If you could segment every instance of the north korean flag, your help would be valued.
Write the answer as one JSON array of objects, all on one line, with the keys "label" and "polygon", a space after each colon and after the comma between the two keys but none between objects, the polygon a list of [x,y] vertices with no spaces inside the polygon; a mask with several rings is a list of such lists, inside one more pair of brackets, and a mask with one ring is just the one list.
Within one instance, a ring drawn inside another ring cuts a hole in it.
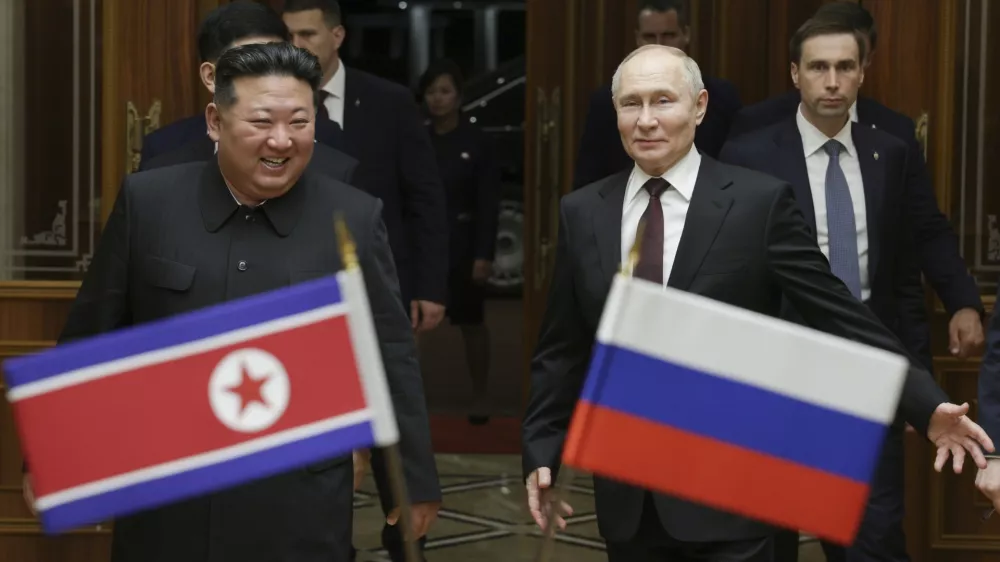
[{"label": "north korean flag", "polygon": [[368,447],[395,444],[398,434],[361,272],[344,270],[337,275],[57,347],[39,354],[4,362],[7,393],[32,477],[43,530],[56,533],[240,484]]}]

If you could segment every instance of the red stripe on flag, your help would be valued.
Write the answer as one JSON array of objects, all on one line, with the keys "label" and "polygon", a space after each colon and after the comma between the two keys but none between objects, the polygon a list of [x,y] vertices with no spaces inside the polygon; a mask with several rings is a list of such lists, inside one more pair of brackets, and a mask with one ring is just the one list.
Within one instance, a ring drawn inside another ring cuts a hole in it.
[{"label": "red stripe on flag", "polygon": [[713,439],[707,438],[581,401],[577,407],[564,450],[563,461],[567,465],[649,489],[673,495],[786,527],[799,529],[844,545],[852,542],[861,519],[868,495],[868,487],[863,484]]},{"label": "red stripe on flag", "polygon": [[[196,355],[188,356],[57,390],[15,402],[12,408],[26,434],[30,466],[46,468],[36,479],[36,494],[42,496],[85,483],[227,447],[366,407],[345,317],[341,316],[282,332],[274,333]],[[209,382],[216,365],[231,351],[253,348],[269,352],[281,362],[289,380],[289,401],[283,414],[272,426],[255,433],[243,433],[226,427],[214,414],[209,401]]]}]

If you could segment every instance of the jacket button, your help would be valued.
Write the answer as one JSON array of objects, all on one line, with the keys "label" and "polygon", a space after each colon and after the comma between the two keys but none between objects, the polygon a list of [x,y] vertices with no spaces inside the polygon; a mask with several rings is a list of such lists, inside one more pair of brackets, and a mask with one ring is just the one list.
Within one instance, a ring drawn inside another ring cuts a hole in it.
[{"label": "jacket button", "polygon": [[247,262],[243,260],[240,260],[237,267],[239,271],[246,271],[247,269]]}]

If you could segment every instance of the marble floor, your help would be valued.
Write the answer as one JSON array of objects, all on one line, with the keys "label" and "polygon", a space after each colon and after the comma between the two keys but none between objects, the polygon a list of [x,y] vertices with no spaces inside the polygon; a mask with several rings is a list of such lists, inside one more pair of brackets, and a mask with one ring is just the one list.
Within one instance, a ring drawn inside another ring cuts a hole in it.
[{"label": "marble floor", "polygon": [[[438,455],[438,465],[444,493],[443,505],[437,522],[428,535],[426,558],[428,562],[534,562],[543,542],[527,511],[524,487],[520,480],[520,459],[514,455],[464,455]],[[567,529],[557,536],[551,561],[595,562],[605,561],[602,542],[597,531],[591,481],[582,477],[571,484],[571,500],[575,513],[568,521]],[[380,536],[383,519],[373,482],[370,475],[355,496],[355,546],[359,549],[358,562],[381,562],[390,560],[381,549]],[[804,538],[801,548],[800,562],[826,562],[818,544]]]}]

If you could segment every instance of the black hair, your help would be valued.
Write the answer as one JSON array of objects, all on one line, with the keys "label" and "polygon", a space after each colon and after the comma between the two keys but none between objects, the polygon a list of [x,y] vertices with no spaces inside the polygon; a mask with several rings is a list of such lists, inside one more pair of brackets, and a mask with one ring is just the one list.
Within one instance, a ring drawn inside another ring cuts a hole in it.
[{"label": "black hair", "polygon": [[244,0],[222,5],[211,11],[201,24],[198,35],[198,45],[199,55],[202,62],[213,62],[219,59],[225,50],[238,40],[254,37],[276,37],[289,42],[291,37],[287,27],[278,13],[266,5]]},{"label": "black hair", "polygon": [[835,18],[822,18],[814,17],[809,19],[798,28],[791,38],[789,46],[791,62],[799,64],[801,60],[803,43],[811,38],[826,35],[850,35],[854,37],[858,46],[859,62],[865,61],[867,54],[864,34],[849,23]]},{"label": "black hair", "polygon": [[814,18],[843,21],[868,37],[871,51],[875,49],[878,35],[874,19],[871,13],[857,2],[847,1],[837,1],[822,5],[815,14]]},{"label": "black hair", "polygon": [[464,78],[459,65],[450,59],[438,59],[430,64],[421,76],[418,82],[418,97],[421,98],[426,91],[436,79],[442,76],[448,76],[451,78],[457,93],[461,96],[463,90]]},{"label": "black hair", "polygon": [[216,73],[214,102],[223,108],[237,102],[234,84],[235,79],[247,77],[280,76],[292,77],[309,84],[314,94],[314,103],[316,103],[316,93],[320,85],[322,73],[318,59],[312,53],[287,43],[248,44],[226,50],[216,63]]},{"label": "black hair", "polygon": [[328,27],[332,28],[342,24],[342,13],[338,0],[286,0],[283,9],[283,13],[292,13],[313,10],[319,10],[323,13],[324,19]]},{"label": "black hair", "polygon": [[682,27],[687,27],[689,24],[685,7],[684,2],[680,0],[639,0],[637,14],[637,23],[643,12],[648,11],[659,13],[667,13],[674,10],[677,14],[678,23]]}]

